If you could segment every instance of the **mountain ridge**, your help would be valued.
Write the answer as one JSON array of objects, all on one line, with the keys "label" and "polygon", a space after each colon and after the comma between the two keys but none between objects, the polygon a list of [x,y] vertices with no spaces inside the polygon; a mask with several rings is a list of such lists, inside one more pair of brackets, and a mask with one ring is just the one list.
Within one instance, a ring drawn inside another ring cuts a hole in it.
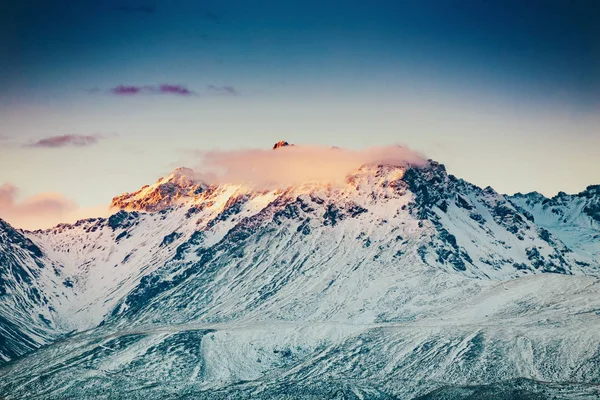
[{"label": "mountain ridge", "polygon": [[[171,388],[178,394],[251,393],[261,385],[280,394],[286,391],[269,377],[281,373],[292,387],[309,378],[318,386],[322,375],[332,377],[345,370],[346,357],[375,372],[360,387],[346,381],[339,390],[371,395],[413,397],[449,384],[463,384],[467,378],[483,386],[518,377],[553,380],[569,377],[578,382],[593,382],[600,366],[594,363],[596,316],[600,271],[599,229],[593,216],[583,211],[596,201],[594,185],[588,195],[565,197],[555,203],[535,201],[530,197],[501,195],[489,187],[483,189],[448,174],[443,165],[432,161],[426,167],[367,165],[349,175],[344,185],[310,184],[278,189],[258,189],[248,185],[208,185],[189,179],[191,172],[185,169],[131,194],[117,196],[125,207],[108,218],[89,219],[41,231],[17,233],[39,249],[31,256],[15,260],[15,267],[35,271],[37,288],[51,300],[54,310],[44,318],[53,323],[43,329],[45,321],[17,318],[7,311],[16,301],[38,309],[35,293],[19,289],[22,297],[0,296],[0,315],[21,333],[0,344],[0,352],[8,367],[0,369],[0,394],[22,396],[41,390],[49,398],[84,397],[111,384],[102,377],[89,378],[90,368],[124,374],[118,384],[139,386],[134,376],[172,377],[163,389],[139,389],[141,393],[166,396]],[[441,365],[439,382],[418,386],[418,380],[398,386],[387,377],[419,376],[429,382],[432,365]],[[45,384],[24,383],[19,377],[20,367],[51,377]],[[368,375],[360,368],[348,373],[360,381]],[[3,274],[5,284],[16,288],[19,281]],[[19,255],[26,244],[0,252]],[[576,368],[565,362],[568,351],[575,355]],[[521,358],[529,349],[544,356]],[[576,327],[582,346],[568,327]],[[67,376],[83,388],[64,383]],[[64,372],[47,370],[62,364]],[[563,350],[551,355],[558,342]],[[505,356],[494,362],[494,351]],[[31,331],[47,332],[41,338]],[[52,344],[61,337],[61,348]]]}]

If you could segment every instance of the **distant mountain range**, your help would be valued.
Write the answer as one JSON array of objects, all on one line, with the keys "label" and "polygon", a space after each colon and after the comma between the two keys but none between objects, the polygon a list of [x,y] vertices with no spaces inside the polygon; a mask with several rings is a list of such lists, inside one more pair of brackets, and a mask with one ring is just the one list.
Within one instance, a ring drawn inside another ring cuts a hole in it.
[{"label": "distant mountain range", "polygon": [[430,160],[427,166],[365,165],[347,177],[345,185],[308,184],[270,190],[230,184],[212,185],[198,181],[190,169],[181,169],[138,191],[113,198],[113,206],[122,210],[107,218],[90,219],[35,232],[17,230],[0,220],[0,369],[0,398],[77,398],[444,398],[598,398],[600,391],[600,186],[595,185],[576,195],[561,193],[550,199],[538,193],[503,195],[488,187],[483,189],[448,174],[443,165]]}]

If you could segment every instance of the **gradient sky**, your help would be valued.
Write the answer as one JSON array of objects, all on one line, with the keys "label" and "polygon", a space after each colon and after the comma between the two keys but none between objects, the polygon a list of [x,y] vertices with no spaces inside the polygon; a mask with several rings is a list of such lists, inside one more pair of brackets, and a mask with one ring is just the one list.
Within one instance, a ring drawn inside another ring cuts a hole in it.
[{"label": "gradient sky", "polygon": [[547,195],[582,191],[587,185],[600,183],[600,1],[511,0],[499,1],[234,1],[98,0],[24,1],[2,6],[0,13],[0,185],[7,182],[18,188],[17,202],[39,193],[58,192],[85,208],[108,203],[114,195],[139,188],[189,161],[190,150],[264,148],[281,139],[300,144],[333,145],[355,149],[376,145],[403,144],[445,164],[451,173],[482,186],[490,185],[502,193],[539,191]]}]

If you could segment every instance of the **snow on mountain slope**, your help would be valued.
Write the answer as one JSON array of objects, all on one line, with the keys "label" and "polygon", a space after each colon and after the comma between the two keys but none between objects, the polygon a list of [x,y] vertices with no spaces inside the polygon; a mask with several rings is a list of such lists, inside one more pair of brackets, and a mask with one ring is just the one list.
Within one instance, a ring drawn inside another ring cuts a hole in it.
[{"label": "snow on mountain slope", "polygon": [[[245,185],[211,185],[195,181],[192,171],[182,169],[137,192],[116,197],[112,204],[123,209],[107,219],[92,219],[37,232],[19,233],[4,225],[1,230],[19,235],[0,255],[26,254],[27,245],[39,249],[19,260],[19,267],[31,270],[36,263],[53,266],[22,287],[38,286],[59,305],[48,310],[53,339],[73,329],[80,331],[1,368],[0,394],[20,398],[36,393],[46,398],[95,397],[128,387],[133,396],[252,397],[255,392],[267,398],[315,391],[317,397],[332,397],[334,388],[350,398],[414,397],[451,385],[477,384],[485,386],[513,379],[594,384],[600,375],[598,330],[600,245],[594,188],[557,204],[561,218],[536,196],[503,196],[490,188],[482,189],[447,174],[443,166],[431,161],[427,167],[368,165],[349,175],[344,185],[309,184],[261,191]],[[19,335],[5,339],[6,361],[54,340],[50,337],[27,344]],[[37,313],[35,296],[19,297],[11,293],[2,296],[3,304],[23,303],[24,315]],[[45,379],[23,379],[26,369]],[[21,326],[42,327],[40,320],[23,322]],[[17,278],[9,277],[4,285],[15,285]],[[585,393],[588,388],[569,388]],[[544,383],[531,383],[532,390]]]},{"label": "snow on mountain slope", "polygon": [[72,300],[73,295],[69,287],[63,283],[59,265],[45,257],[40,248],[20,232],[0,219],[0,362],[6,362],[24,353],[50,342],[58,337],[59,332],[69,330],[57,317],[61,309]]},{"label": "snow on mountain slope", "polygon": [[600,185],[592,185],[579,194],[569,195],[562,192],[550,199],[538,193],[518,194],[511,197],[511,201],[529,212],[535,218],[536,224],[546,231],[556,236],[570,248],[583,255],[587,256],[588,260],[579,264],[585,266],[589,261],[597,265],[600,261],[600,248],[598,244],[600,240]]},{"label": "snow on mountain slope", "polygon": [[229,398],[412,398],[443,389],[506,384],[523,377],[540,386],[517,392],[519,398],[570,393],[566,398],[594,399],[599,395],[599,356],[598,278],[540,274],[495,285],[465,301],[451,301],[438,304],[440,315],[395,322],[358,323],[354,322],[268,321],[155,325],[114,331],[105,327],[73,336],[68,339],[37,351],[35,357],[29,356],[0,370],[0,390],[8,399],[28,397],[34,395],[49,399],[72,398],[113,398],[116,392],[129,399],[164,398],[224,399]]},{"label": "snow on mountain slope", "polygon": [[[142,277],[153,272],[178,254],[178,245],[191,237],[197,228],[198,221],[190,216],[209,221],[217,216],[236,194],[236,188],[213,188],[197,199],[198,207],[192,202],[155,213],[145,213],[120,211],[109,218],[84,220],[72,225],[60,225],[49,230],[33,232],[31,237],[48,257],[59,262],[62,267],[62,273],[73,288],[76,295],[66,316],[80,331],[98,325],[117,302],[135,287]],[[258,210],[272,198],[272,193],[264,193],[249,200],[242,214],[248,215]],[[225,233],[227,226],[218,226],[210,232],[208,240],[218,241]]]},{"label": "snow on mountain slope", "polygon": [[[350,178],[347,186],[342,188],[302,187],[284,191],[259,212],[250,215],[238,214],[245,207],[246,197],[236,198],[216,219],[200,221],[198,228],[180,248],[179,255],[151,274],[147,275],[112,313],[127,316],[127,323],[179,323],[195,320],[223,321],[255,317],[282,319],[322,320],[332,317],[342,320],[372,322],[380,318],[393,319],[410,318],[428,312],[412,303],[423,302],[419,295],[423,286],[436,287],[443,283],[428,278],[427,271],[445,271],[442,293],[456,298],[461,292],[452,286],[482,286],[482,281],[466,280],[464,276],[478,278],[507,279],[538,272],[583,273],[581,268],[569,260],[574,257],[558,242],[554,246],[540,238],[535,227],[501,196],[474,189],[460,197],[465,203],[460,207],[455,204],[441,205],[448,199],[438,198],[430,186],[427,204],[407,190],[415,182],[403,180],[402,171],[388,167],[366,168]],[[228,232],[217,241],[211,239],[211,231],[225,223]],[[489,221],[484,226],[468,217],[476,211]],[[464,210],[468,201],[474,203],[468,215]],[[404,304],[400,314],[393,304]],[[437,165],[431,168],[441,174]]]}]

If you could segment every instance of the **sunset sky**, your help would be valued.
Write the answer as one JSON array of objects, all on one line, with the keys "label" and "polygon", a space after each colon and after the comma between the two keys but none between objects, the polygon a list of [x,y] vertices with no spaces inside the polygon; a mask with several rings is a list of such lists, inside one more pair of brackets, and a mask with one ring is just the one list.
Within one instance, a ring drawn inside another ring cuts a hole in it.
[{"label": "sunset sky", "polygon": [[280,139],[305,145],[338,146],[351,149],[402,144],[445,164],[449,172],[481,186],[490,185],[502,193],[538,191],[550,196],[560,191],[579,192],[588,185],[600,183],[600,1],[508,0],[495,2],[458,0],[392,1],[204,1],[61,0],[16,2],[0,11],[0,219],[8,208],[28,216],[37,198],[52,211],[56,199],[83,214],[108,204],[114,195],[135,190],[182,165],[191,166],[197,150],[267,148]]}]

